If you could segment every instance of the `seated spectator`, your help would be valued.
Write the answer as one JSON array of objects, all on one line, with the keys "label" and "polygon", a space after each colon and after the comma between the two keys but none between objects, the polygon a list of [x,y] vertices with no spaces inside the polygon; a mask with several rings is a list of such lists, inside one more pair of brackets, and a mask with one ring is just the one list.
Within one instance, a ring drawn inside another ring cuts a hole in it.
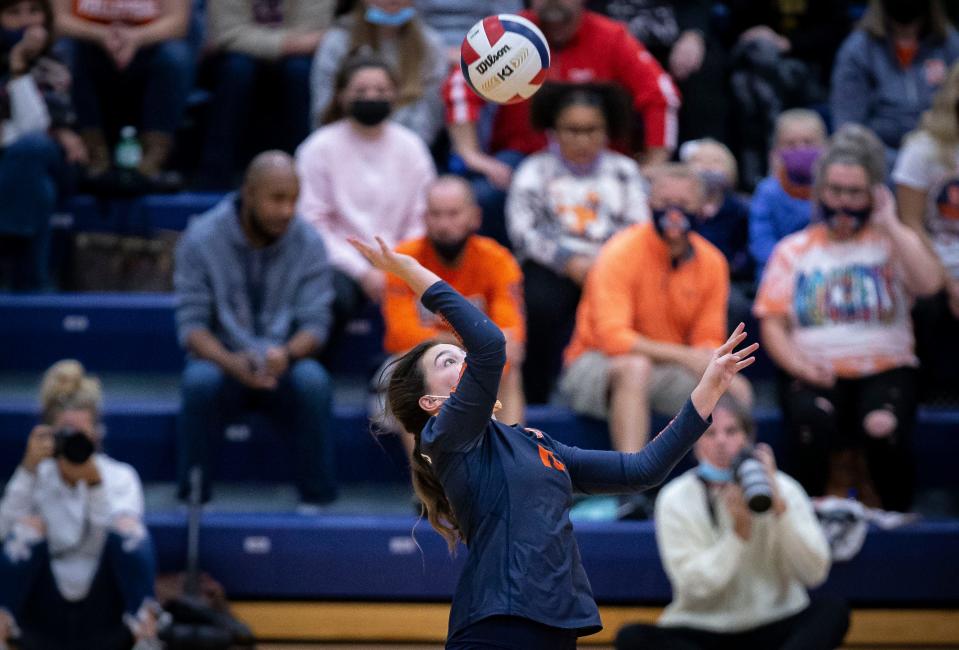
[{"label": "seated spectator", "polygon": [[756,273],[760,276],[777,242],[789,234],[799,231],[809,224],[812,211],[811,197],[814,165],[826,142],[826,127],[820,116],[812,110],[792,109],[784,112],[777,118],[773,149],[770,153],[771,174],[758,184],[751,201],[749,220],[749,248],[756,265]]},{"label": "seated spectator", "polygon": [[635,223],[648,220],[648,206],[643,181],[637,162],[608,148],[610,139],[622,134],[629,120],[629,104],[613,86],[556,84],[545,87],[533,99],[532,120],[549,134],[549,148],[526,159],[515,173],[506,206],[507,222],[514,249],[523,266],[526,303],[526,330],[537,334],[528,341],[523,381],[531,403],[548,402],[555,382],[562,369],[562,353],[572,334],[581,288],[601,246],[618,231]]},{"label": "seated spectator", "polygon": [[5,197],[0,210],[0,286],[16,290],[43,290],[50,289],[49,268],[50,218],[64,190],[65,162],[78,163],[86,159],[86,149],[72,128],[73,116],[69,93],[70,75],[65,66],[51,57],[49,51],[53,38],[53,12],[48,0],[3,0],[0,4],[0,27],[3,37],[0,47],[0,84],[3,90],[0,100],[0,142],[3,148],[0,154],[0,192]]},{"label": "seated spectator", "polygon": [[174,132],[179,124],[193,79],[194,53],[185,40],[191,11],[190,0],[144,0],[140,3],[121,0],[102,0],[95,2],[79,2],[72,0],[53,0],[58,34],[75,39],[73,73],[78,127],[90,154],[90,175],[97,176],[108,170],[111,160],[105,128],[124,124],[128,116],[117,113],[132,111],[140,113],[133,119],[140,132],[142,156],[138,169],[150,179],[159,175],[172,149]]},{"label": "seated spectator", "polygon": [[949,66],[959,59],[959,35],[949,23],[939,0],[870,0],[869,7],[855,30],[848,36],[837,54],[831,82],[830,108],[835,129],[852,122],[862,124],[875,132],[887,148],[887,165],[892,165],[904,136],[915,128],[923,111],[931,107],[933,95],[945,80]]},{"label": "seated spectator", "polygon": [[718,248],[724,254],[730,269],[730,293],[728,309],[728,322],[746,322],[751,308],[751,297],[754,285],[753,262],[748,250],[749,216],[749,204],[734,191],[737,181],[737,165],[732,153],[725,145],[715,140],[708,138],[684,143],[680,149],[680,158],[701,176],[706,188],[706,202],[700,219],[693,222],[692,229]]},{"label": "seated spectator", "polygon": [[914,314],[920,370],[926,390],[947,389],[959,390],[959,338],[953,334],[959,330],[959,115],[956,108],[959,103],[959,62],[951,68],[949,77],[935,97],[932,108],[924,114],[918,130],[907,138],[898,158],[892,176],[895,183],[899,214],[903,222],[917,233],[934,253],[944,270],[945,290],[933,298],[918,301]]},{"label": "seated spectator", "polygon": [[[643,46],[630,35],[623,24],[582,8],[586,0],[532,0],[530,9],[520,13],[541,28],[551,49],[551,63],[547,73],[547,82],[594,83],[613,82],[623,87],[631,98],[643,136],[635,153],[642,164],[650,165],[667,160],[676,144],[676,114],[680,105],[679,96],[670,78]],[[504,205],[513,170],[525,156],[546,147],[546,135],[535,128],[530,119],[528,102],[497,106],[492,126],[492,135],[488,148],[481,144],[476,124],[484,107],[484,100],[468,88],[460,69],[455,69],[446,83],[447,122],[454,151],[474,178],[474,188],[483,211],[484,224],[481,233],[492,237],[504,245],[510,245],[505,225]]]},{"label": "seated spectator", "polygon": [[31,430],[22,462],[7,484],[0,507],[0,534],[6,551],[0,555],[0,646],[15,638],[21,648],[127,650],[137,641],[136,650],[160,647],[156,639],[159,608],[154,598],[155,558],[149,533],[143,523],[144,503],[141,483],[135,469],[107,456],[100,450],[104,428],[100,422],[101,382],[85,374],[83,366],[72,359],[55,363],[44,375],[41,387],[42,422]]},{"label": "seated spectator", "polygon": [[225,427],[244,405],[259,404],[291,435],[297,461],[292,471],[303,504],[310,507],[335,499],[332,431],[330,427],[332,386],[326,370],[313,358],[325,345],[331,322],[332,278],[323,242],[313,228],[294,211],[300,187],[291,157],[280,151],[259,153],[250,164],[242,188],[190,224],[177,247],[174,276],[177,303],[176,314],[179,342],[190,354],[182,379],[182,409],[179,421],[178,469],[179,497],[184,500],[190,496],[189,470],[199,465],[203,470],[203,501],[210,499],[210,450]]},{"label": "seated spectator", "polygon": [[380,59],[362,56],[347,61],[337,77],[335,99],[331,105],[326,124],[311,135],[296,151],[297,169],[302,185],[298,211],[321,233],[333,265],[336,294],[334,311],[338,328],[367,303],[381,304],[386,283],[384,274],[371,266],[346,240],[351,237],[370,242],[376,234],[391,246],[422,236],[426,188],[435,179],[435,169],[425,144],[411,130],[389,119],[397,100],[397,81],[390,68]]},{"label": "seated spectator", "polygon": [[785,238],[776,247],[763,276],[754,307],[755,316],[761,320],[762,345],[781,371],[780,397],[787,427],[795,448],[795,474],[811,496],[824,496],[829,484],[831,455],[848,450],[862,450],[883,509],[907,511],[911,505],[915,471],[909,451],[916,410],[915,355],[909,311],[913,297],[930,296],[942,288],[941,268],[917,234],[898,220],[894,198],[884,184],[885,172],[883,147],[877,138],[852,137],[841,131],[818,163],[814,196],[817,219],[803,230]]},{"label": "seated spectator", "polygon": [[[690,231],[691,223],[699,218],[705,203],[705,188],[700,176],[686,165],[672,164],[653,171],[649,201],[652,223],[631,226],[615,236],[602,248],[588,276],[579,307],[572,341],[566,351],[566,368],[559,387],[575,411],[608,420],[612,445],[617,451],[636,452],[647,443],[651,409],[665,416],[675,412],[698,381],[716,348],[725,339],[729,272],[723,254],[698,234]],[[737,375],[728,392],[742,403],[750,404],[753,396],[748,381]]]},{"label": "seated spectator", "polygon": [[[506,335],[507,365],[499,385],[498,397],[503,405],[496,418],[510,424],[524,422],[525,401],[521,376],[525,338],[522,297],[522,274],[511,253],[491,239],[474,234],[482,218],[468,182],[458,177],[445,175],[429,188],[425,221],[426,236],[403,243],[395,249],[414,258],[425,268],[435,273],[484,312]],[[382,309],[386,330],[384,349],[395,358],[428,339],[453,343],[456,338],[448,323],[423,308],[411,289],[397,277],[390,275]],[[408,447],[412,451],[412,436],[402,436]]]},{"label": "seated spectator", "polygon": [[[232,187],[237,164],[238,145],[250,142],[247,134],[252,124],[256,124],[258,132],[268,126],[268,138],[255,144],[280,148],[290,153],[311,133],[309,85],[310,69],[313,56],[333,18],[335,0],[288,0],[281,2],[260,2],[256,0],[218,0],[207,5],[207,42],[215,55],[212,67],[214,73],[213,100],[209,110],[200,171],[203,185],[218,188]],[[259,117],[251,110],[257,96],[269,96]]]},{"label": "seated spectator", "polygon": [[509,14],[517,14],[523,9],[522,0],[492,0],[464,2],[460,0],[418,0],[415,4],[423,22],[435,31],[440,38],[445,49],[447,62],[450,67],[460,67],[460,48],[466,34],[477,22],[490,15]]},{"label": "seated spectator", "polygon": [[727,53],[713,27],[712,15],[715,3],[711,0],[587,0],[586,7],[626,24],[630,33],[647,48],[664,69],[668,70],[679,88],[683,101],[679,111],[679,142],[705,137],[725,140],[728,114],[726,75]]},{"label": "seated spectator", "polygon": [[335,106],[335,83],[346,60],[357,55],[377,55],[395,72],[395,92],[392,120],[414,132],[428,146],[433,143],[443,124],[443,110],[441,87],[448,71],[446,53],[441,38],[418,17],[413,0],[354,0],[354,10],[344,17],[327,33],[315,54],[310,81],[311,102],[314,125],[329,123],[329,114],[342,110]]},{"label": "seated spectator", "polygon": [[[751,416],[726,397],[714,409],[712,425],[693,447],[698,465],[667,484],[660,493],[655,506],[656,535],[660,556],[672,587],[673,601],[666,607],[656,626],[634,625],[621,628],[616,640],[616,650],[705,650],[719,648],[802,648],[806,650],[831,650],[840,647],[849,625],[849,606],[838,597],[819,595],[810,598],[806,589],[824,583],[830,567],[830,550],[808,496],[794,479],[777,469],[772,449],[763,443],[751,448],[754,438]],[[763,466],[773,495],[770,510],[760,515],[751,511],[732,470],[736,458],[749,451]]]}]

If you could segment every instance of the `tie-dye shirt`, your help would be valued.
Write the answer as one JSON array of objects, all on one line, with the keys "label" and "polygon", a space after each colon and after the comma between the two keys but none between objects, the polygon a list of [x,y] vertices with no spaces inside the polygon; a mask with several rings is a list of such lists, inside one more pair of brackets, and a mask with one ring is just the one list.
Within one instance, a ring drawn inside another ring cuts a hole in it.
[{"label": "tie-dye shirt", "polygon": [[826,225],[818,223],[785,238],[776,247],[765,271],[753,309],[756,317],[785,316],[789,321],[793,346],[802,355],[831,362],[838,377],[856,378],[903,366],[917,366],[910,316],[911,300],[904,283],[901,268],[894,257],[891,243],[887,238],[868,226],[852,239],[844,241],[831,240]]}]

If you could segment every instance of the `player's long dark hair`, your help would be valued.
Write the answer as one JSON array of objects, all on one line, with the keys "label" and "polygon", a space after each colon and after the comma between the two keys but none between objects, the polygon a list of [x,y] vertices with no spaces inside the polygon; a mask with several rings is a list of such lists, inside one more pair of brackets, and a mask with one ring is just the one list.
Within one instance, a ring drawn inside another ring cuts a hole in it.
[{"label": "player's long dark hair", "polygon": [[425,507],[428,521],[437,532],[444,537],[452,554],[459,541],[467,542],[443,488],[428,459],[421,452],[421,433],[431,416],[419,406],[419,399],[428,392],[423,369],[420,362],[427,350],[439,343],[431,339],[419,344],[394,362],[387,390],[387,407],[392,414],[414,438],[414,447],[411,459],[411,472],[414,491]]}]

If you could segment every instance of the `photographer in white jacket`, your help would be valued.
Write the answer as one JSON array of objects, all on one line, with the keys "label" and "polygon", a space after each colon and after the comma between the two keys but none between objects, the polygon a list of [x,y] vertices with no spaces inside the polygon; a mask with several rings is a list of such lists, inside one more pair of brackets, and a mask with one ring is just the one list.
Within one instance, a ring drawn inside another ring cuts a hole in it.
[{"label": "photographer in white jacket", "polygon": [[655,626],[635,625],[624,627],[617,636],[617,649],[717,650],[751,648],[803,650],[833,649],[841,645],[849,623],[849,608],[842,600],[827,596],[809,597],[806,589],[824,583],[830,567],[829,547],[806,494],[796,480],[777,470],[771,448],[763,443],[752,448],[752,456],[761,463],[760,478],[764,472],[772,503],[765,513],[752,512],[734,475],[735,459],[752,444],[753,424],[747,412],[725,397],[713,411],[713,423],[693,449],[699,465],[664,486],[656,502],[655,519],[658,548],[675,596]]},{"label": "photographer in white jacket", "polygon": [[99,451],[101,390],[99,381],[85,374],[82,364],[68,359],[53,365],[44,376],[41,388],[42,422],[31,431],[23,461],[9,481],[0,504],[0,538],[4,546],[0,558],[0,648],[11,638],[19,638],[21,648],[76,650],[94,648],[106,650],[156,647],[156,622],[159,611],[153,598],[155,563],[152,545],[142,519],[144,506],[140,480],[131,466],[111,459]]}]

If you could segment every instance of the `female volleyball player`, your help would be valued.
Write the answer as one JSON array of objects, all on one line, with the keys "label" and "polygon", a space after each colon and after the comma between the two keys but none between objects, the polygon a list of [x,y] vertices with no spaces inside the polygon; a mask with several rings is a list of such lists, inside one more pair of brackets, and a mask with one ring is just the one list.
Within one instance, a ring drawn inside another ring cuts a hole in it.
[{"label": "female volleyball player", "polygon": [[395,253],[378,237],[375,248],[351,239],[353,245],[375,268],[397,275],[411,287],[425,307],[447,319],[466,347],[425,341],[396,361],[387,392],[388,407],[415,439],[412,469],[414,488],[426,507],[429,521],[453,548],[459,540],[469,547],[469,555],[453,599],[447,649],[492,648],[527,650],[576,648],[576,638],[602,629],[600,619],[572,532],[569,511],[573,489],[586,493],[638,491],[659,484],[708,426],[712,410],[735,374],[752,363],[757,344],[733,352],[746,337],[742,323],[715,355],[685,406],[669,425],[638,454],[584,450],[564,445],[536,430],[503,424],[491,417],[498,407],[496,396],[506,357],[504,335],[484,314],[411,257]]}]

